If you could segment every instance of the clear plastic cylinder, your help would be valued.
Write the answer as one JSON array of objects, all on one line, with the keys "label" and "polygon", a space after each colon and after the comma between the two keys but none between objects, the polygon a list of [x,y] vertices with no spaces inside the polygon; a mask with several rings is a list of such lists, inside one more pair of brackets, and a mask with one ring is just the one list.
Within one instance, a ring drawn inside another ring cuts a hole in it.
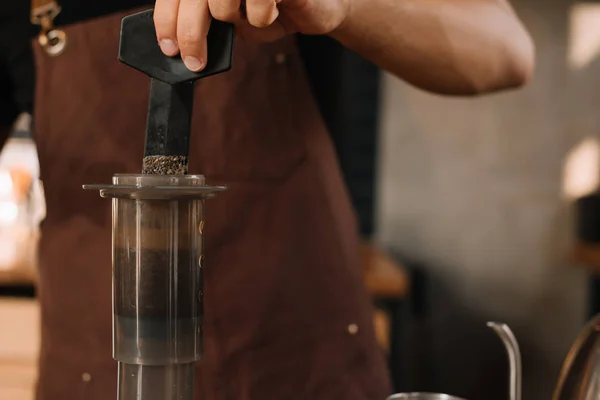
[{"label": "clear plastic cylinder", "polygon": [[135,186],[149,189],[145,195],[114,197],[113,205],[113,356],[119,363],[119,400],[180,400],[193,399],[194,364],[202,355],[202,233],[204,214],[204,200],[200,197],[182,197],[168,187],[195,186],[205,185],[202,176],[122,175],[117,175],[112,179],[115,186]]}]

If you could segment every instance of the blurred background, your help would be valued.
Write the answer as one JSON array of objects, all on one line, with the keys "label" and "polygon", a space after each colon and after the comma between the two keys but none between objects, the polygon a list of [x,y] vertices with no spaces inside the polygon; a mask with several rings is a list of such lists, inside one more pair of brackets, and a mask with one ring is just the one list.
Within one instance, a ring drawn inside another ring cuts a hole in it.
[{"label": "blurred background", "polygon": [[[362,228],[365,281],[377,310],[374,321],[382,348],[389,356],[390,370],[397,390],[439,391],[474,399],[507,399],[507,359],[502,345],[484,323],[490,319],[505,322],[513,328],[523,351],[524,375],[524,398],[539,399],[550,398],[564,358],[584,323],[600,309],[600,289],[594,274],[600,270],[600,223],[594,219],[600,209],[597,193],[600,177],[600,2],[516,0],[512,2],[533,36],[537,47],[537,70],[533,81],[526,89],[475,99],[454,99],[431,95],[411,88],[325,38],[300,38],[315,95],[334,141]],[[0,400],[30,399],[35,375],[38,315],[35,297],[35,250],[44,213],[43,196],[34,143],[16,124],[0,159]]]}]

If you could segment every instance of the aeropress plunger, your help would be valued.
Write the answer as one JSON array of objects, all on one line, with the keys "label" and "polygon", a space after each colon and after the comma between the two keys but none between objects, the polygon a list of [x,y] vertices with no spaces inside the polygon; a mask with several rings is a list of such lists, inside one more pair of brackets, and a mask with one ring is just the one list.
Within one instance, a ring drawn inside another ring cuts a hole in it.
[{"label": "aeropress plunger", "polygon": [[203,278],[202,236],[205,200],[225,187],[206,186],[203,175],[187,175],[192,105],[195,80],[230,70],[235,30],[232,25],[213,21],[208,36],[208,61],[205,69],[199,73],[190,72],[179,57],[166,57],[159,49],[153,22],[153,9],[125,17],[122,21],[119,54],[120,61],[147,74],[151,79],[146,138],[142,174],[115,174],[111,185],[84,185],[85,189],[98,189],[102,198],[112,198],[113,310],[113,358],[118,361],[118,400],[193,400],[195,362],[202,357]]}]

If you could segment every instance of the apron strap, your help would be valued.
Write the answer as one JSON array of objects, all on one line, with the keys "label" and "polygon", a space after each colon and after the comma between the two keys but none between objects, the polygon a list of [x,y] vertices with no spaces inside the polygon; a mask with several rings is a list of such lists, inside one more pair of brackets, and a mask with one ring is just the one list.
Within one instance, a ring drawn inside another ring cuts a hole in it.
[{"label": "apron strap", "polygon": [[35,25],[40,26],[40,33],[38,36],[38,43],[49,55],[56,56],[60,54],[64,51],[66,44],[66,34],[61,30],[54,28],[54,20],[61,10],[60,5],[54,0],[32,0],[31,7],[31,22]]}]

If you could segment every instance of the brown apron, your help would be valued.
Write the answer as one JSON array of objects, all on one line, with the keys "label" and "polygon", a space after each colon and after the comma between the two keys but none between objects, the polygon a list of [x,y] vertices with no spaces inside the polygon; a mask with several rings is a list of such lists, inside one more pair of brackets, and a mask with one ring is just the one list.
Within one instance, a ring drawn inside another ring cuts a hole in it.
[{"label": "brown apron", "polygon": [[[233,71],[201,81],[197,90],[190,172],[205,174],[209,183],[229,185],[229,190],[208,202],[205,256],[205,355],[198,368],[197,398],[204,400],[245,400],[308,399],[383,400],[389,393],[384,357],[374,340],[369,299],[362,285],[355,220],[330,141],[313,101],[292,37],[270,44],[256,44],[237,39]],[[35,120],[42,174],[45,185],[48,216],[42,227],[41,258],[42,346],[37,400],[108,400],[116,397],[116,363],[111,356],[111,301],[110,202],[80,188],[83,183],[109,182],[114,172],[139,172],[141,167],[149,78],[116,61],[121,13],[67,27],[69,41],[66,51],[58,57],[49,57],[36,45],[37,87]]]}]

